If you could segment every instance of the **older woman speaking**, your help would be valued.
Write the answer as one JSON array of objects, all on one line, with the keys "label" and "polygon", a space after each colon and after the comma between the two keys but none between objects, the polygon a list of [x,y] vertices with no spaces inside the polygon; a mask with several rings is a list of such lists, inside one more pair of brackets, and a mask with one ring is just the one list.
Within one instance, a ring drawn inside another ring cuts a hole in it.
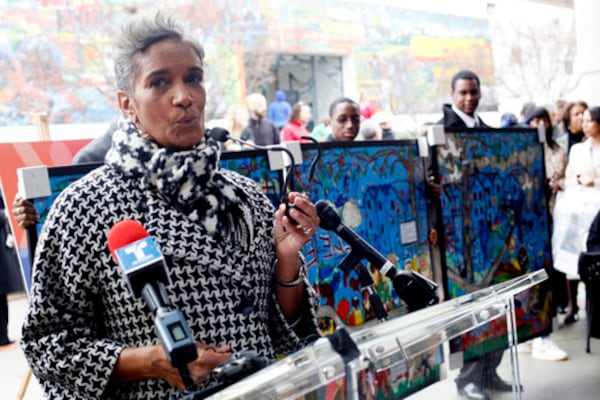
[{"label": "older woman speaking", "polygon": [[216,383],[206,378],[214,368],[239,350],[252,350],[268,358],[300,348],[305,340],[317,333],[316,295],[308,284],[300,250],[314,233],[319,222],[316,210],[308,198],[296,192],[289,195],[295,206],[290,215],[299,223],[294,226],[286,216],[284,204],[276,211],[254,182],[234,172],[219,168],[219,145],[205,136],[204,49],[170,17],[159,13],[151,17],[139,17],[126,23],[116,43],[115,73],[122,116],[104,165],[65,189],[55,202],[44,224],[36,252],[29,310],[23,328],[22,347],[48,398],[81,399],[164,399],[176,397],[184,387],[180,374],[170,363],[155,334],[152,318],[141,301],[130,293],[116,263],[106,247],[108,230],[120,221],[130,219],[140,222],[154,239],[167,260],[168,294],[172,303],[183,312],[197,342],[198,358],[187,365],[192,381],[206,388]]}]

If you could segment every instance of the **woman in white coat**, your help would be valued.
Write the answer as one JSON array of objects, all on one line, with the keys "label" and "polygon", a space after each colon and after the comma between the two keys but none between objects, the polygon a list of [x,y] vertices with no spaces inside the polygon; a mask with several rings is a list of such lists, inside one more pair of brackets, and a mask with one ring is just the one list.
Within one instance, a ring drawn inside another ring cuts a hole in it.
[{"label": "woman in white coat", "polygon": [[[565,189],[580,187],[591,187],[600,190],[600,107],[592,107],[585,110],[583,117],[583,130],[586,138],[582,142],[574,144],[571,148],[569,154],[567,167],[565,173]],[[566,324],[575,322],[578,318],[577,293],[577,289],[579,282],[578,278],[567,276],[567,290],[569,301],[569,309],[565,319]]]}]

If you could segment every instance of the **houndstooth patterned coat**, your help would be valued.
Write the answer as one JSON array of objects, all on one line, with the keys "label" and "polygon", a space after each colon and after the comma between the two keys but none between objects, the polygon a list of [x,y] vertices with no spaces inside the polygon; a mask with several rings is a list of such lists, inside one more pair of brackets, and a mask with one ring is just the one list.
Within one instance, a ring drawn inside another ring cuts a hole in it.
[{"label": "houndstooth patterned coat", "polygon": [[[118,266],[113,260],[107,248],[107,234],[114,224],[125,219],[135,219],[145,227],[169,262],[168,271],[171,284],[168,288],[169,298],[184,314],[197,341],[216,346],[231,344],[234,351],[247,349],[272,358],[278,353],[297,350],[303,341],[283,318],[272,289],[274,246],[272,234],[273,207],[254,182],[231,171],[223,171],[247,192],[253,215],[253,240],[248,251],[208,235],[203,229],[149,190],[141,179],[127,179],[108,166],[102,166],[68,187],[55,202],[46,221],[37,246],[29,310],[23,329],[22,348],[47,397],[53,399],[161,399],[176,398],[182,394],[163,380],[147,380],[124,384],[111,383],[111,375],[121,350],[126,347],[158,344],[152,319],[141,300],[134,298],[127,288]],[[308,332],[316,333],[316,295],[306,282],[305,306],[301,324]]]}]

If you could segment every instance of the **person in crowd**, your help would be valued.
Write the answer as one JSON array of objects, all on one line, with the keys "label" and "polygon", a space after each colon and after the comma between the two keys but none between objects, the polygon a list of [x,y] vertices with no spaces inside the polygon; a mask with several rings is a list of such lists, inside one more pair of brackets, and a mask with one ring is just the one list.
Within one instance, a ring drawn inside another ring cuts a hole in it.
[{"label": "person in crowd", "polygon": [[[251,141],[251,138],[242,136],[244,132],[248,135],[250,132],[244,129],[248,126],[249,116],[247,108],[240,104],[235,104],[229,107],[224,117],[223,128],[227,130],[232,137],[246,141]],[[233,151],[242,149],[241,144],[232,140],[228,140],[225,144],[225,150],[229,151]]]},{"label": "person in crowd", "polygon": [[583,113],[588,107],[587,103],[583,101],[575,101],[567,104],[564,109],[562,117],[563,117],[563,129],[566,134],[566,149],[568,157],[570,157],[570,150],[573,145],[582,141],[585,137],[583,132],[582,123]]},{"label": "person in crowd", "polygon": [[[559,145],[554,136],[554,125],[552,122],[552,117],[545,107],[535,106],[531,112],[527,120],[528,125],[533,128],[543,126],[545,134],[544,149],[544,163],[546,170],[546,197],[548,201],[548,208],[550,216],[551,227],[552,225],[552,217],[556,200],[556,194],[565,187],[565,170],[567,167],[567,153],[565,149]],[[564,273],[553,268],[550,277],[552,287],[552,299],[558,313],[565,314],[568,302],[566,286],[566,277]],[[552,349],[548,346],[548,353]]]},{"label": "person in crowd", "polygon": [[[451,94],[452,104],[443,104],[443,117],[437,124],[443,124],[445,128],[461,128],[488,127],[478,115],[476,111],[481,97],[481,86],[479,77],[473,72],[469,70],[461,70],[454,75],[451,81]],[[469,400],[488,400],[489,396],[482,388],[488,388],[501,391],[512,391],[512,384],[503,380],[498,374],[496,370],[502,359],[503,350],[496,350],[484,354],[468,361],[465,361],[455,380],[458,392]],[[437,190],[432,190],[434,196]]]},{"label": "person in crowd", "polygon": [[174,18],[160,11],[152,16],[142,15],[127,21],[115,43],[115,73],[118,103],[122,114],[103,165],[67,187],[55,201],[45,221],[36,250],[28,311],[22,329],[22,349],[47,398],[80,399],[164,399],[181,397],[185,380],[171,364],[157,338],[152,320],[142,301],[132,295],[107,247],[107,233],[117,223],[131,218],[146,228],[167,260],[166,270],[171,283],[166,289],[170,301],[184,314],[196,341],[199,357],[187,365],[189,376],[199,388],[209,388],[216,384],[209,374],[218,365],[228,360],[235,351],[250,350],[269,358],[298,349],[319,335],[316,317],[317,298],[306,278],[306,268],[300,251],[319,225],[316,209],[307,197],[297,192],[288,193],[295,207],[289,213],[299,224],[289,221],[283,204],[276,211],[256,183],[236,173],[219,167],[219,145],[205,135],[204,49]]},{"label": "person in crowd", "polygon": [[481,97],[480,82],[479,78],[474,72],[467,70],[461,70],[452,77],[451,84],[451,94],[452,104],[443,104],[443,118],[437,122],[447,128],[461,128],[488,127],[477,114],[476,111]]},{"label": "person in crowd", "polygon": [[372,102],[368,99],[367,95],[363,92],[362,91],[360,95],[359,106],[360,114],[362,118],[362,120],[366,120],[372,118],[376,111],[376,110]]},{"label": "person in crowd", "polygon": [[[570,159],[571,150],[574,145],[586,139],[583,130],[583,115],[588,106],[586,102],[579,100],[580,101],[570,102],[565,105],[562,114],[562,129],[563,135],[559,137],[558,142],[567,152],[567,159]],[[570,324],[574,322],[578,319],[577,292],[578,294],[579,279],[574,275],[569,275],[566,280],[568,309],[567,314],[564,320],[565,324]]]},{"label": "person in crowd", "polygon": [[11,233],[2,194],[0,191],[0,347],[11,345],[14,341],[9,338],[8,329],[9,319],[8,294],[22,290],[21,279],[19,272],[18,256],[15,249],[14,240]]},{"label": "person in crowd", "polygon": [[380,128],[381,134],[381,140],[395,140],[396,136],[392,128],[392,123],[394,118],[391,112],[387,111],[381,111],[377,113],[372,117],[378,122]]},{"label": "person in crowd", "polygon": [[303,102],[298,102],[292,107],[292,111],[289,118],[289,122],[281,129],[281,137],[282,141],[293,141],[308,142],[308,140],[300,138],[303,136],[311,136],[307,126],[311,118],[311,109],[309,105]]},{"label": "person in crowd", "polygon": [[320,121],[313,129],[311,132],[311,136],[318,141],[323,141],[331,134],[330,121],[329,115]]},{"label": "person in crowd", "polygon": [[256,93],[252,93],[247,98],[247,104],[250,114],[248,126],[243,130],[242,137],[251,139],[256,145],[262,146],[266,146],[280,143],[280,138],[279,131],[272,122],[266,118],[267,108],[267,103],[266,99],[262,94]]},{"label": "person in crowd", "polygon": [[285,91],[281,90],[277,90],[275,93],[275,100],[269,104],[267,118],[272,121],[278,130],[281,130],[287,123],[289,119],[291,112],[292,108],[290,104],[287,100]]},{"label": "person in crowd", "polygon": [[[551,106],[554,111],[553,113],[550,113],[554,129],[553,136],[554,140],[562,147],[566,149],[566,141],[567,137],[562,123],[563,119],[564,110],[566,105],[566,101],[562,99],[557,99]],[[563,140],[565,141],[563,144]]]},{"label": "person in crowd", "polygon": [[534,106],[526,120],[527,123],[530,127],[537,128],[543,125],[545,134],[544,151],[546,176],[548,180],[547,184],[549,209],[551,213],[554,208],[556,193],[564,188],[565,172],[567,161],[567,155],[565,150],[559,146],[553,137],[553,127],[550,115],[546,108],[541,106]]},{"label": "person in crowd", "polygon": [[552,124],[553,130],[553,137],[555,141],[558,136],[562,133],[562,130],[558,115],[560,114],[557,108],[557,104],[554,102],[549,102],[542,105],[547,111],[550,117],[550,120]]},{"label": "person in crowd", "polygon": [[510,112],[506,112],[501,116],[500,127],[502,128],[506,128],[513,127],[518,125],[518,121],[516,116],[515,114]]},{"label": "person in crowd", "polygon": [[527,125],[527,118],[530,113],[536,105],[534,102],[528,101],[524,103],[523,102],[519,115],[520,117],[518,125],[526,127]]},{"label": "person in crowd", "polygon": [[[565,173],[565,188],[568,189],[580,186],[588,187],[592,187],[600,190],[600,107],[585,108],[581,120],[581,127],[586,139],[577,143],[572,144],[569,152],[567,165]],[[564,324],[570,324],[577,321],[579,308],[577,302],[579,280],[577,276],[567,274],[568,312],[564,320]],[[572,118],[577,119],[577,112],[582,108],[581,104],[570,107],[568,104],[565,111],[571,114]],[[579,124],[570,121],[572,123],[564,123],[571,133]]]},{"label": "person in crowd", "polygon": [[[578,101],[570,102],[565,105],[562,115],[562,125],[564,134],[560,140],[567,152],[567,158],[570,159],[571,153],[571,148],[576,144],[584,141],[586,137],[583,130],[583,115],[588,106],[585,101],[579,100]],[[574,313],[569,311],[566,316],[564,322],[569,325],[578,319],[577,293],[578,293],[579,279],[574,275],[568,275],[567,281],[568,310],[575,311]],[[573,186],[569,184],[565,186]]]},{"label": "person in crowd", "polygon": [[332,102],[329,109],[331,133],[326,139],[327,142],[333,142],[337,141],[342,142],[354,141],[358,135],[361,123],[361,117],[358,103],[347,97],[339,97]]},{"label": "person in crowd", "polygon": [[380,125],[372,119],[365,120],[361,122],[358,137],[363,140],[381,140],[382,138]]},{"label": "person in crowd", "polygon": [[[544,151],[545,172],[547,179],[546,186],[547,202],[552,225],[552,218],[557,192],[564,189],[565,172],[567,161],[566,151],[557,143],[553,137],[554,130],[550,114],[546,108],[541,106],[534,106],[529,112],[525,122],[531,127],[536,128],[543,127],[545,132]],[[536,338],[526,345],[530,347],[532,357],[549,361],[560,361],[568,359],[568,354],[546,335]],[[552,267],[550,273],[550,288],[555,311],[562,309],[566,306],[567,299],[565,274]]]}]

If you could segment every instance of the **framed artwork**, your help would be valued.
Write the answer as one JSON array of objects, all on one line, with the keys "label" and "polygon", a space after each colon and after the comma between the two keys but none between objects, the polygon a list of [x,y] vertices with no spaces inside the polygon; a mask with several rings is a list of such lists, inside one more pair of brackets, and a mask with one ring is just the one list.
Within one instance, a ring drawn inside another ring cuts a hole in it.
[{"label": "framed artwork", "polygon": [[[445,135],[446,144],[438,147],[436,153],[438,169],[437,173],[442,189],[441,206],[444,253],[443,259],[448,277],[448,292],[452,298],[541,269],[549,269],[552,264],[550,241],[550,223],[545,188],[544,152],[536,129],[473,129],[457,131],[447,131]],[[520,338],[525,339],[550,331],[551,326],[549,287],[547,282],[517,296],[517,324]],[[474,335],[482,339],[487,338],[488,344],[481,344],[481,351],[503,347],[507,344],[502,340],[490,345],[505,328],[502,321],[497,321],[474,331],[465,337],[458,349],[466,350],[469,344],[481,342]],[[476,350],[471,355],[467,349],[467,357],[481,353]]]},{"label": "framed artwork", "polygon": [[[297,190],[306,192],[314,202],[327,199],[337,207],[343,223],[354,230],[395,265],[397,269],[414,269],[430,279],[433,275],[428,240],[429,224],[426,194],[425,167],[415,141],[366,141],[349,143],[321,143],[321,158],[315,165],[312,181],[309,180],[310,168],[318,150],[317,146],[312,144],[303,145],[304,162],[296,169]],[[373,308],[355,270],[344,271],[338,267],[351,248],[333,232],[320,229],[303,251],[309,268],[309,278],[320,295],[322,305],[330,307],[347,326],[357,326],[375,317]],[[369,269],[373,284],[386,310],[390,311],[401,307],[400,300],[392,289],[392,283],[377,270],[363,262],[364,266]]]}]

